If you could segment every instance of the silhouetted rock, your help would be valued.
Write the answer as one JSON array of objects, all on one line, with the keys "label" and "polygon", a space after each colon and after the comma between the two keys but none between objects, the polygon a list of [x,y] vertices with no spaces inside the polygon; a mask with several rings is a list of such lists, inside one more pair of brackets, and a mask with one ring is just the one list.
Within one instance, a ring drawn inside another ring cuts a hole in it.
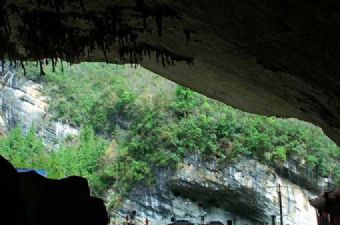
[{"label": "silhouetted rock", "polygon": [[23,213],[23,206],[20,192],[19,183],[19,179],[18,174],[13,166],[4,158],[0,155],[0,205],[1,203],[0,212],[0,224],[18,224],[20,219],[19,215]]},{"label": "silhouetted rock", "polygon": [[106,211],[105,205],[103,200],[99,198],[92,197],[90,200],[90,217],[91,219],[90,224],[93,225],[97,224],[100,225],[108,224],[109,223],[109,219],[108,215]]},{"label": "silhouetted rock", "polygon": [[0,157],[0,180],[1,185],[0,192],[1,198],[0,205],[1,209],[0,224],[13,225],[17,224],[24,225],[106,225],[109,221],[104,203],[101,199],[95,198],[90,196],[90,192],[87,180],[85,178],[74,176],[58,180],[48,179],[34,172],[18,173],[12,165],[4,158]]}]

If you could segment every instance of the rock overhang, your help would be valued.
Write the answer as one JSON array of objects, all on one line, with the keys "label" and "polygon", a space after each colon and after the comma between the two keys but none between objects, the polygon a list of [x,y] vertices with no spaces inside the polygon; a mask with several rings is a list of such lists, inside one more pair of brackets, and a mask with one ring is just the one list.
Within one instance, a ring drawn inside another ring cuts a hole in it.
[{"label": "rock overhang", "polygon": [[329,137],[340,144],[340,76],[338,75],[340,54],[340,42],[337,38],[340,28],[340,3],[336,1],[277,1],[273,0],[259,1],[216,0],[218,1],[132,0],[125,1],[91,0],[6,0],[0,7],[0,58],[23,64],[29,59],[43,64],[48,63],[55,67],[59,58],[74,63],[85,61],[106,61],[110,63],[137,63],[171,80],[240,109],[259,114],[298,118],[321,126]]}]

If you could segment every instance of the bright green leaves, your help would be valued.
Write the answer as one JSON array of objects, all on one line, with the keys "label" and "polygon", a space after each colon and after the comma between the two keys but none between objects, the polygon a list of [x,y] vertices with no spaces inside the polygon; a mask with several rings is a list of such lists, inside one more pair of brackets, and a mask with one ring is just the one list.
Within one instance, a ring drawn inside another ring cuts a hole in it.
[{"label": "bright green leaves", "polygon": [[273,152],[273,161],[276,161],[282,163],[286,161],[287,159],[287,153],[286,149],[282,146],[275,148]]},{"label": "bright green leaves", "polygon": [[176,100],[171,105],[172,110],[174,110],[174,111],[179,118],[184,117],[193,112],[194,109],[198,106],[200,101],[199,99],[199,95],[196,93],[187,88],[180,86],[179,85],[176,89]]},{"label": "bright green leaves", "polygon": [[50,154],[50,158],[51,164],[48,169],[51,177],[63,177],[73,175],[78,175],[83,176],[89,179],[91,186],[102,186],[103,184],[97,182],[101,182],[97,178],[98,174],[102,168],[100,166],[100,161],[103,154],[108,145],[107,141],[106,141],[101,138],[96,136],[92,128],[86,127],[82,131],[79,138],[79,143],[75,145],[66,145],[62,146],[59,150],[54,153]]},{"label": "bright green leaves", "polygon": [[42,141],[36,137],[35,133],[36,131],[33,125],[27,135],[23,134],[20,127],[18,126],[9,134],[7,138],[0,139],[0,154],[3,155],[11,161],[11,162],[18,167],[30,167],[28,166],[40,167],[44,164],[46,153]]},{"label": "bright green leaves", "polygon": [[12,130],[7,137],[0,139],[0,154],[4,156],[11,161],[11,163],[17,167],[43,169],[47,171],[49,177],[55,178],[59,178],[74,175],[78,175],[83,176],[89,179],[91,186],[95,185],[100,186],[104,185],[99,183],[95,184],[94,182],[101,182],[95,179],[100,170],[99,163],[104,152],[107,147],[107,142],[101,138],[96,136],[91,128],[84,128],[76,144],[70,145],[66,144],[61,146],[60,149],[52,152],[47,152],[43,144],[41,139],[36,136],[36,132],[33,125],[27,135],[24,135],[19,127]]},{"label": "bright green leaves", "polygon": [[315,168],[317,166],[318,162],[319,161],[317,157],[313,155],[308,155],[306,159],[308,165],[312,167],[313,168]]}]

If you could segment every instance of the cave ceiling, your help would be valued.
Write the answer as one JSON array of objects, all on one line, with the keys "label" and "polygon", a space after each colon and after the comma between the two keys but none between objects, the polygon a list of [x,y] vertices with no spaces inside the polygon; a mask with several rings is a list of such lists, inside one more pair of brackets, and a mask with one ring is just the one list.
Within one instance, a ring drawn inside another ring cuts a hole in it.
[{"label": "cave ceiling", "polygon": [[100,61],[120,64],[125,63],[138,64],[171,80],[235,107],[253,113],[297,118],[311,122],[323,128],[327,135],[340,144],[340,57],[340,2],[333,0],[325,1],[317,0],[174,0],[17,0],[2,0],[0,8],[0,61],[8,60],[25,68],[26,61],[36,61],[38,65],[48,64],[55,68],[62,59],[72,63],[78,63],[82,61]]}]

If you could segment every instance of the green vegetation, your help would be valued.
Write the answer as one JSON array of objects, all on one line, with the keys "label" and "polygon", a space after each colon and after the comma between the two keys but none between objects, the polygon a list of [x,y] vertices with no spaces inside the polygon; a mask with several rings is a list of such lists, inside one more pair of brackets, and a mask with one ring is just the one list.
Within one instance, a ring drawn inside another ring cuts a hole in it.
[{"label": "green vegetation", "polygon": [[27,135],[22,133],[20,127],[13,129],[7,137],[0,139],[0,154],[7,158],[9,160],[18,168],[42,168],[46,170],[50,178],[59,178],[74,175],[79,175],[88,178],[96,194],[101,184],[97,179],[99,161],[104,151],[108,145],[107,141],[99,137],[95,136],[93,130],[89,128],[84,128],[79,138],[77,138],[77,142],[67,143],[57,151],[53,152],[47,152],[44,147],[42,140],[36,136],[34,127],[33,126]]},{"label": "green vegetation", "polygon": [[[45,91],[52,99],[49,110],[57,119],[82,127],[82,134],[75,140],[67,140],[58,151],[49,152],[45,151],[41,141],[35,135],[34,127],[27,136],[20,133],[20,129],[15,129],[6,137],[0,140],[0,153],[9,158],[16,166],[46,168],[51,177],[61,177],[71,175],[80,175],[88,178],[95,194],[100,195],[110,188],[118,194],[112,199],[116,200],[125,195],[136,182],[142,181],[153,182],[153,170],[158,167],[174,166],[188,154],[199,153],[208,160],[215,160],[221,167],[235,162],[243,157],[253,158],[274,168],[292,158],[300,161],[305,166],[321,176],[332,176],[338,183],[340,179],[340,171],[337,166],[340,159],[340,149],[324,135],[321,129],[310,124],[292,119],[281,119],[259,116],[239,111],[161,78],[141,68],[133,69],[128,66],[108,65],[97,63],[85,64],[64,67],[64,71],[58,70],[53,73],[46,68]],[[29,72],[35,78],[35,69],[30,67]]]}]

